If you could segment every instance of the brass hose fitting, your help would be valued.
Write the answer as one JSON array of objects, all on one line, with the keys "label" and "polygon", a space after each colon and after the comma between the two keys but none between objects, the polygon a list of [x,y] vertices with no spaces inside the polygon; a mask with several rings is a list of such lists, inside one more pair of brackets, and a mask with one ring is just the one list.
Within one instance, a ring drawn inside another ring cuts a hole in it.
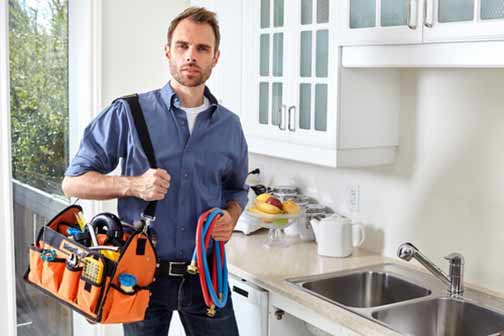
[{"label": "brass hose fitting", "polygon": [[197,261],[193,260],[190,265],[187,266],[187,272],[190,274],[194,275],[198,273],[198,267],[196,266],[196,262]]}]

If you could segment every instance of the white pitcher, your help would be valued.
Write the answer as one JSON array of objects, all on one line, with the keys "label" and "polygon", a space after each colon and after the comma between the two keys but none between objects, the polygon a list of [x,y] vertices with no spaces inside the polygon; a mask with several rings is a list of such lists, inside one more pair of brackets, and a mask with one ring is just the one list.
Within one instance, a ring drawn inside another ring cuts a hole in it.
[{"label": "white pitcher", "polygon": [[[337,215],[333,215],[319,220],[314,218],[310,222],[314,231],[317,244],[317,250],[319,255],[333,257],[346,257],[352,254],[353,248],[361,246],[365,239],[365,234],[364,227],[360,224],[352,224],[351,219]],[[357,243],[354,245],[354,234],[358,236]]]}]

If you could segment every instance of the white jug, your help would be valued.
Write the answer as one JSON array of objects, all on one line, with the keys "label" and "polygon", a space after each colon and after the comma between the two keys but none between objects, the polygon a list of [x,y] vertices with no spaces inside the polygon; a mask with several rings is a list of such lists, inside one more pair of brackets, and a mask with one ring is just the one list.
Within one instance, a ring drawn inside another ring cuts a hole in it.
[{"label": "white jug", "polygon": [[[351,219],[337,215],[333,215],[319,220],[314,218],[310,222],[314,231],[317,245],[318,254],[322,256],[337,257],[346,257],[352,254],[353,248],[361,246],[365,238],[365,234],[363,226],[360,224],[352,224]],[[356,244],[354,244],[353,234],[360,236]],[[356,229],[354,234],[354,229]]]}]

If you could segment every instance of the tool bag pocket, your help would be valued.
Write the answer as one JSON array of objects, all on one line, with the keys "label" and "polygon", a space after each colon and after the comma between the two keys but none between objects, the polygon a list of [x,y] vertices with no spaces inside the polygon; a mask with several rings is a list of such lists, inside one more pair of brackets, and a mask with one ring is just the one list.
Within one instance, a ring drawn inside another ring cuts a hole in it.
[{"label": "tool bag pocket", "polygon": [[[157,258],[153,247],[150,241],[144,233],[134,233],[128,240],[125,246],[118,262],[106,295],[101,313],[102,323],[125,323],[143,320],[149,302],[150,296],[149,286],[152,284],[156,270]],[[131,293],[124,291],[121,287],[119,280],[120,274],[129,274],[134,275],[137,281]]]},{"label": "tool bag pocket", "polygon": [[103,289],[103,285],[96,285],[86,281],[81,278],[79,280],[77,295],[77,304],[80,309],[85,313],[91,315],[96,315],[97,308],[101,295]]},{"label": "tool bag pocket", "polygon": [[85,313],[92,314],[96,314],[98,310],[98,304],[100,303],[104,290],[110,281],[110,277],[107,277],[107,270],[105,258],[100,253],[94,253],[85,258],[83,262],[84,266],[80,275],[77,294],[77,304]]},{"label": "tool bag pocket", "polygon": [[62,298],[63,300],[72,302],[76,302],[76,298],[79,285],[79,282],[82,271],[82,267],[77,267],[79,268],[72,269],[68,267],[65,267],[62,280],[58,292],[58,296]]},{"label": "tool bag pocket", "polygon": [[135,288],[131,294],[124,291],[118,286],[111,284],[104,307],[104,312],[102,316],[102,323],[117,323],[134,322],[143,320],[145,315],[146,309],[148,305],[150,297],[150,293],[148,289]]},{"label": "tool bag pocket", "polygon": [[28,279],[33,283],[39,285],[41,284],[42,274],[43,262],[41,258],[41,254],[39,249],[38,249],[33,245],[31,245],[29,252],[29,267]]},{"label": "tool bag pocket", "polygon": [[41,281],[41,286],[42,286],[53,293],[57,293],[61,283],[63,277],[63,273],[65,268],[65,259],[61,258],[56,258],[51,261],[43,261]]}]

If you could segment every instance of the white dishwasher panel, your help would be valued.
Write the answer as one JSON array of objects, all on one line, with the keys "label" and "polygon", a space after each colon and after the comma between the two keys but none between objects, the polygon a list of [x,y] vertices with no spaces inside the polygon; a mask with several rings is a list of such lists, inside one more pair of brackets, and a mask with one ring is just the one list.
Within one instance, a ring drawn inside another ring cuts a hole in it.
[{"label": "white dishwasher panel", "polygon": [[233,276],[229,275],[229,285],[231,289],[234,309],[238,326],[240,336],[268,336],[268,292],[265,290],[249,282],[237,278]]}]

